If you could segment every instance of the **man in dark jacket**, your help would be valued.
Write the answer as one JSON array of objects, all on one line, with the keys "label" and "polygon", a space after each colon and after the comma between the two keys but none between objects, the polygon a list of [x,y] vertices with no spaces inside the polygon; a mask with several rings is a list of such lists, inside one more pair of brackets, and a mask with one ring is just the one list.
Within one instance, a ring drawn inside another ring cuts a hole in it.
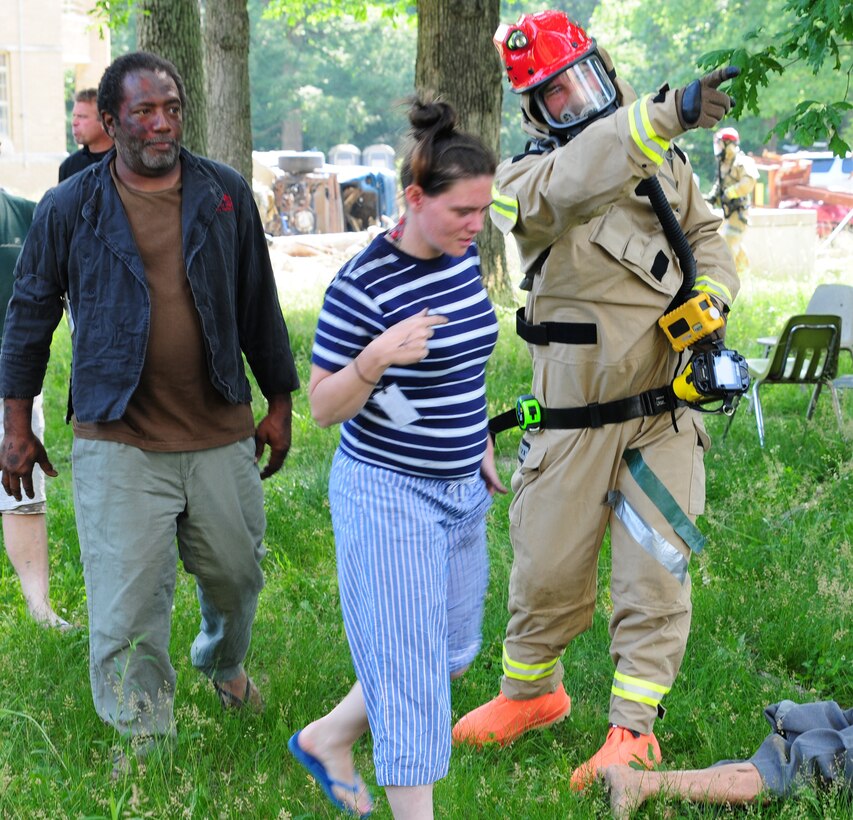
[{"label": "man in dark jacket", "polygon": [[[44,448],[30,428],[30,406],[44,379],[53,330],[61,317],[63,293],[74,321],[71,408],[75,436],[72,457],[76,512],[88,601],[91,681],[97,714],[125,735],[146,739],[174,735],[173,701],[176,676],[168,654],[172,600],[176,581],[175,538],[184,567],[195,576],[202,619],[191,653],[192,663],[212,680],[224,708],[261,708],[262,698],[243,667],[263,577],[260,567],[265,526],[261,480],[278,471],[291,444],[291,392],[299,386],[262,228],[249,186],[234,170],[181,149],[184,85],[173,64],[152,54],[139,52],[121,56],[106,71],[99,86],[98,107],[116,150],[99,165],[48,191],[39,205],[20,258],[0,356],[0,395],[5,398],[6,437],[0,449],[3,488],[12,496],[31,495],[33,464],[53,470]],[[268,415],[255,427],[243,354],[269,404]],[[257,463],[267,445],[270,459],[259,474]]]}]

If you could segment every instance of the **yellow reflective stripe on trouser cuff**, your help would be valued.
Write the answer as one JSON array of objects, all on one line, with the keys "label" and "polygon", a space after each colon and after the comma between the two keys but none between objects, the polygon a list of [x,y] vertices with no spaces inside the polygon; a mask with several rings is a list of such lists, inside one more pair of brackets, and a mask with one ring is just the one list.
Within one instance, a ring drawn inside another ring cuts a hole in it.
[{"label": "yellow reflective stripe on trouser cuff", "polygon": [[694,286],[695,290],[705,292],[721,298],[726,304],[731,305],[732,299],[730,290],[722,283],[712,279],[706,275],[702,275],[697,278]]},{"label": "yellow reflective stripe on trouser cuff", "polygon": [[493,202],[490,207],[495,214],[509,219],[514,226],[518,216],[518,204],[516,198],[500,194],[497,188],[493,186],[492,191]]},{"label": "yellow reflective stripe on trouser cuff", "polygon": [[614,676],[611,692],[614,695],[623,699],[646,704],[657,708],[662,698],[670,691],[670,687],[664,686],[648,681],[622,674],[617,671]]},{"label": "yellow reflective stripe on trouser cuff", "polygon": [[654,558],[682,584],[684,584],[688,569],[688,561],[682,553],[660,533],[645,522],[637,511],[620,491],[610,491],[607,497],[606,503],[611,506],[628,533],[644,550]]},{"label": "yellow reflective stripe on trouser cuff", "polygon": [[506,677],[516,680],[527,681],[533,681],[542,679],[551,675],[555,670],[558,658],[542,664],[526,664],[512,660],[509,656],[505,646],[503,648],[503,671]]},{"label": "yellow reflective stripe on trouser cuff", "polygon": [[642,152],[659,167],[663,163],[665,154],[669,147],[669,142],[663,139],[656,134],[649,118],[646,104],[650,94],[632,103],[628,110],[628,117],[631,136]]}]

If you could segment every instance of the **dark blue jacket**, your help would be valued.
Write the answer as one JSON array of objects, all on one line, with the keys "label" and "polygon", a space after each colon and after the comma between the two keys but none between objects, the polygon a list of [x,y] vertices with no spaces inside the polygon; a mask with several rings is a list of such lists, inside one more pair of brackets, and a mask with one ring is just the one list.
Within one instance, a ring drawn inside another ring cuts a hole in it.
[{"label": "dark blue jacket", "polygon": [[[104,422],[120,419],[138,383],[145,358],[150,320],[150,299],[142,262],[109,169],[111,156],[48,191],[40,202],[17,265],[14,291],[8,310],[0,360],[0,397],[29,398],[41,392],[53,332],[62,317],[62,297],[66,292],[75,326],[72,345],[72,405],[80,422]],[[261,223],[249,186],[236,170],[182,150],[182,223],[185,266],[203,334],[212,385],[233,405],[252,400],[241,353],[243,353],[265,397],[293,392],[299,385]]]}]

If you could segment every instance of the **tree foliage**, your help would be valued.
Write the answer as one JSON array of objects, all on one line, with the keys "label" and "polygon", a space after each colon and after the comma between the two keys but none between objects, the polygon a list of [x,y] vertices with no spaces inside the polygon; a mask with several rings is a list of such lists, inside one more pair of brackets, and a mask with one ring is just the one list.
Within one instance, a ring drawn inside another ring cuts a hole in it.
[{"label": "tree foliage", "polygon": [[365,9],[364,19],[349,14],[337,18],[333,24],[312,14],[289,23],[287,17],[270,18],[270,8],[261,0],[249,0],[249,10],[252,26],[250,60],[253,142],[256,149],[267,150],[282,148],[282,129],[289,121],[301,130],[303,147],[326,151],[337,143],[354,143],[362,147],[372,143],[387,143],[396,146],[406,126],[400,101],[412,93],[414,85],[415,29],[406,16],[390,19],[383,9]]},{"label": "tree foliage", "polygon": [[411,11],[412,3],[408,3],[403,0],[388,0],[388,2],[366,2],[355,0],[268,0],[264,14],[265,19],[283,19],[290,27],[305,21],[310,24],[323,23],[349,16],[358,22],[366,22],[372,13],[378,11],[383,18],[392,20]]},{"label": "tree foliage", "polygon": [[[784,150],[794,141],[802,146],[811,144],[817,137],[789,130],[783,123],[806,99],[815,98],[825,101],[843,98],[847,95],[849,78],[825,63],[816,75],[805,61],[778,61],[783,73],[766,74],[759,98],[748,93],[751,54],[778,43],[767,33],[776,30],[789,15],[786,10],[789,0],[625,0],[620,5],[602,4],[597,7],[590,22],[590,31],[614,58],[618,72],[641,93],[654,91],[665,83],[675,88],[692,80],[714,66],[731,63],[747,68],[746,86],[743,75],[727,87],[737,100],[737,105],[724,125],[736,125],[741,135],[741,141],[747,151],[759,152],[765,143],[772,150]],[[715,172],[711,136],[703,131],[690,131],[678,139],[679,145],[689,153],[694,167],[705,181]]]},{"label": "tree foliage", "polygon": [[[853,40],[853,5],[839,0],[625,0],[617,4],[584,0],[502,0],[500,18],[505,23],[546,7],[564,10],[613,54],[619,73],[640,92],[653,91],[665,83],[676,87],[705,72],[708,66],[731,62],[744,69],[731,88],[739,103],[732,115],[748,151],[767,143],[774,150],[782,143],[806,145],[825,138],[838,153],[848,148],[851,118],[850,103],[851,47]],[[406,123],[396,102],[414,87],[415,34],[415,1],[359,2],[352,0],[248,0],[251,23],[250,61],[253,141],[256,148],[281,148],[282,124],[288,122],[304,131],[304,146],[326,149],[338,142],[387,142],[396,145]],[[520,152],[524,144],[517,94],[505,93],[501,133],[502,156]],[[704,132],[690,132],[679,140],[703,176],[714,167],[710,138]],[[98,0],[100,12],[109,14],[115,43],[120,42],[116,24],[131,18],[134,0]]]},{"label": "tree foliage", "polygon": [[[741,67],[741,75],[732,83],[732,92],[744,100],[746,109],[759,113],[761,89],[769,86],[773,75],[786,75],[793,66],[804,65],[814,77],[820,77],[828,68],[844,86],[839,97],[826,96],[826,89],[817,84],[821,92],[817,97],[799,100],[789,114],[776,123],[771,133],[783,138],[792,133],[798,143],[809,145],[819,140],[826,140],[833,153],[844,156],[851,148],[842,134],[842,130],[849,122],[851,82],[853,69],[853,4],[839,0],[786,0],[783,4],[783,28],[774,30],[768,41],[765,37],[769,26],[761,25],[746,32],[743,46],[719,49],[703,55],[700,62],[705,68],[727,63]],[[753,52],[748,46],[758,46]],[[743,108],[736,116],[742,116]]]}]

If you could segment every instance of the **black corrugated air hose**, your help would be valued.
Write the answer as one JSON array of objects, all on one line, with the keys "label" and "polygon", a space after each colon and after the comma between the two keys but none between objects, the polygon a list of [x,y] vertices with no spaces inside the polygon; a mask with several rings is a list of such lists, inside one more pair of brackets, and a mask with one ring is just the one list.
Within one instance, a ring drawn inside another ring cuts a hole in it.
[{"label": "black corrugated air hose", "polygon": [[660,222],[666,237],[677,256],[682,270],[683,280],[681,286],[665,312],[666,314],[685,301],[689,292],[693,290],[696,278],[696,262],[690,245],[665,195],[658,179],[654,176],[643,180],[636,186],[635,193],[639,196],[647,196]]}]

